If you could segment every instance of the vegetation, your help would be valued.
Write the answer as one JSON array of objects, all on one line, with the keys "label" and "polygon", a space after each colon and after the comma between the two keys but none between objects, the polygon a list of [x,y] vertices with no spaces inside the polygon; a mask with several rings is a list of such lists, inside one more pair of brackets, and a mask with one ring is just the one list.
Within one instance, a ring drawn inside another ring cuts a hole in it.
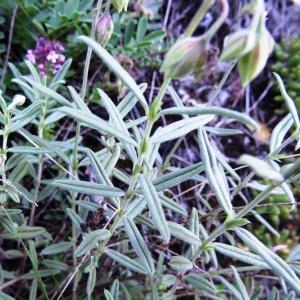
[{"label": "vegetation", "polygon": [[[297,230],[300,163],[297,151],[300,146],[300,121],[291,83],[297,81],[298,66],[290,63],[297,55],[299,39],[293,38],[290,47],[279,46],[267,25],[266,3],[262,0],[250,0],[238,9],[238,17],[232,17],[235,6],[227,0],[193,2],[188,15],[173,32],[168,27],[173,1],[143,1],[115,0],[99,1],[5,0],[0,3],[0,62],[1,66],[0,123],[1,148],[0,153],[0,299],[165,299],[287,299],[296,300],[300,296],[299,239]],[[273,120],[271,132],[262,121],[256,99],[251,109],[244,110],[244,105],[234,107],[221,95],[234,94],[233,81],[238,80],[238,101],[248,103],[250,88],[258,86],[272,76],[271,83],[275,85],[285,108]],[[274,73],[269,76],[269,62],[275,47]],[[187,83],[190,90],[188,100],[184,96]],[[289,10],[295,8],[297,4],[288,3]],[[200,88],[203,99],[196,96]],[[284,68],[293,68],[287,74]]]}]

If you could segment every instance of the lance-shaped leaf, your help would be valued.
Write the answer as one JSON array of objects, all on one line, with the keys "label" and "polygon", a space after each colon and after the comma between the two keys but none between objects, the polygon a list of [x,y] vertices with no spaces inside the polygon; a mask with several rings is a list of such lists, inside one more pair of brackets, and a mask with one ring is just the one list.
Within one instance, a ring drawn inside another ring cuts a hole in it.
[{"label": "lance-shaped leaf", "polygon": [[300,281],[295,273],[288,264],[284,261],[255,237],[255,236],[245,229],[240,228],[235,230],[238,236],[242,239],[244,243],[248,246],[262,258],[266,263],[278,276],[282,278],[291,285],[298,295],[300,295]]},{"label": "lance-shaped leaf", "polygon": [[229,192],[227,187],[223,170],[219,164],[218,165],[217,159],[214,153],[214,150],[211,145],[206,134],[205,130],[202,128],[198,130],[199,145],[201,152],[201,156],[205,166],[205,171],[211,187],[215,193],[219,203],[230,217],[234,214],[232,206]]},{"label": "lance-shaped leaf", "polygon": [[111,181],[103,165],[100,160],[97,156],[92,150],[88,149],[86,149],[86,151],[92,167],[96,174],[96,176],[99,182],[112,186],[113,186]]},{"label": "lance-shaped leaf", "polygon": [[125,228],[130,241],[135,252],[139,258],[141,263],[148,274],[152,276],[154,274],[155,270],[155,269],[152,257],[150,252],[145,242],[133,221],[125,217],[124,220]]},{"label": "lance-shaped leaf", "polygon": [[297,132],[299,132],[300,128],[300,123],[298,114],[297,109],[294,102],[287,93],[282,80],[280,76],[278,74],[274,73],[273,73],[278,83],[281,94],[287,105],[294,121],[294,122]]},{"label": "lance-shaped leaf", "polygon": [[106,300],[115,300],[113,296],[110,292],[110,290],[109,292],[106,288],[104,291],[104,295]]},{"label": "lance-shaped leaf", "polygon": [[232,266],[231,267],[231,268],[233,272],[235,280],[237,284],[238,289],[242,297],[242,300],[248,300],[250,299],[248,295],[248,293],[244,284],[241,278],[236,269]]},{"label": "lance-shaped leaf", "polygon": [[215,249],[218,252],[226,256],[251,265],[257,266],[268,269],[269,267],[264,261],[261,257],[248,251],[246,251],[240,248],[225,244],[221,243],[214,243]]},{"label": "lance-shaped leaf", "polygon": [[146,274],[146,272],[142,265],[135,260],[117,251],[110,249],[106,248],[108,249],[105,249],[105,253],[111,258],[115,261],[119,263],[121,265],[135,272],[143,274]]},{"label": "lance-shaped leaf", "polygon": [[185,280],[194,286],[196,289],[205,291],[211,294],[215,294],[216,292],[216,290],[213,284],[206,279],[202,277],[200,276],[202,275],[190,274],[185,276],[184,275],[184,280]]},{"label": "lance-shaped leaf", "polygon": [[39,115],[41,108],[41,104],[43,104],[39,101],[36,101],[28,107],[21,111],[19,111],[17,115],[12,118],[11,123],[10,123],[8,128],[9,132],[12,132],[17,130],[23,127],[27,124],[31,122]]},{"label": "lance-shaped leaf", "polygon": [[57,83],[59,83],[63,82],[64,78],[65,78],[66,74],[70,67],[72,62],[72,59],[67,59],[61,68],[60,68],[59,72],[56,73],[51,82],[50,87],[54,89],[56,86],[57,88]]},{"label": "lance-shaped leaf", "polygon": [[157,130],[151,138],[151,143],[160,143],[168,141],[184,136],[190,132],[204,125],[205,125],[214,119],[214,115],[205,115],[203,116],[199,116],[181,120],[173,123]]},{"label": "lance-shaped leaf", "polygon": [[243,113],[242,113],[232,110],[226,108],[214,107],[179,107],[177,108],[170,108],[166,109],[161,112],[162,115],[177,114],[186,114],[190,116],[201,115],[215,115],[222,116],[228,118],[234,119],[240,122],[250,126],[257,130],[261,129],[260,128],[258,124],[255,120]]},{"label": "lance-shaped leaf", "polygon": [[107,185],[90,182],[75,180],[64,179],[60,179],[52,182],[51,184],[62,189],[90,195],[99,195],[107,197],[114,197],[123,196],[124,194],[125,193],[121,190],[117,188],[110,186]]},{"label": "lance-shaped leaf", "polygon": [[[102,100],[109,115],[110,119],[110,120],[113,124],[115,128],[122,132],[126,136],[130,139],[131,138],[126,126],[122,118],[118,109],[111,100],[106,93],[99,89],[97,89],[98,93],[100,94],[101,100]],[[129,156],[132,161],[132,162],[136,162],[137,158],[137,156],[136,152],[134,148],[131,144],[125,144],[124,147]]]},{"label": "lance-shaped leaf", "polygon": [[[68,100],[56,92],[51,89],[40,83],[35,81],[28,77],[22,76],[22,80],[23,79],[29,83],[30,83],[32,87],[39,91],[41,94],[46,96],[54,100],[61,105],[67,106],[71,107],[72,105]],[[17,82],[17,80],[14,81]]]},{"label": "lance-shaped leaf", "polygon": [[291,127],[293,124],[293,119],[291,114],[289,114],[279,122],[275,127],[272,132],[270,140],[270,153],[275,154],[274,152],[281,146],[284,139],[284,138],[289,131]]},{"label": "lance-shaped leaf", "polygon": [[81,224],[85,223],[84,222],[84,220],[75,212],[76,211],[70,208],[66,208],[66,214],[68,215],[72,222],[76,227],[76,228],[80,230],[81,228]]},{"label": "lance-shaped leaf", "polygon": [[56,244],[53,244],[47,247],[42,250],[41,255],[52,255],[65,252],[71,248],[72,244],[71,242],[60,242]]},{"label": "lance-shaped leaf", "polygon": [[234,299],[239,300],[245,300],[242,297],[241,293],[238,290],[235,286],[230,283],[224,278],[219,276],[218,278],[231,293],[234,297]]},{"label": "lance-shaped leaf", "polygon": [[159,196],[161,200],[162,205],[167,208],[177,213],[182,215],[187,216],[187,212],[186,209],[174,200],[171,199],[167,197],[162,194],[159,195],[161,196]]},{"label": "lance-shaped leaf", "polygon": [[151,181],[143,175],[140,176],[140,181],[143,193],[145,199],[155,225],[165,241],[169,242],[170,238],[170,234],[168,226],[159,196],[154,186]]},{"label": "lance-shaped leaf", "polygon": [[244,154],[236,161],[240,164],[245,164],[251,167],[252,170],[259,176],[263,178],[266,178],[279,182],[283,181],[283,176],[275,169],[270,164],[265,161],[253,156],[245,154]]},{"label": "lance-shaped leaf", "polygon": [[176,186],[185,181],[190,179],[195,175],[199,174],[200,173],[204,170],[204,166],[202,162],[200,162],[185,168],[180,169],[161,176],[153,180],[153,183],[157,191],[163,191],[172,187]]},{"label": "lance-shaped leaf", "polygon": [[7,239],[19,239],[17,238],[24,239],[29,239],[34,238],[45,233],[47,233],[46,232],[45,228],[41,227],[36,227],[23,225],[23,226],[16,227],[14,232],[9,232],[5,231],[0,234],[0,238]]},{"label": "lance-shaped leaf", "polygon": [[114,299],[119,299],[120,295],[120,284],[118,279],[115,279],[111,287],[110,292],[112,295]]},{"label": "lance-shaped leaf", "polygon": [[72,98],[77,105],[78,109],[79,109],[86,112],[90,113],[90,109],[88,107],[84,102],[84,101],[81,97],[72,86],[68,86],[69,91],[72,97]]},{"label": "lance-shaped leaf", "polygon": [[108,122],[103,120],[95,115],[81,110],[67,107],[62,107],[57,110],[83,123],[83,125],[97,130],[103,133],[105,133],[113,136],[126,143],[132,144],[137,146],[137,144],[133,139],[126,136],[122,132],[115,128],[111,126]]},{"label": "lance-shaped leaf", "polygon": [[[193,206],[189,220],[189,225],[188,223],[189,230],[195,234],[197,236],[199,236],[200,228],[200,224],[199,220],[198,213],[197,209],[194,207]],[[197,247],[195,246],[191,246],[192,253],[194,253],[197,249]]]},{"label": "lance-shaped leaf", "polygon": [[196,235],[192,232],[181,225],[171,221],[168,221],[168,224],[171,235],[191,245],[193,245],[200,246],[201,242],[198,236]]},{"label": "lance-shaped leaf", "polygon": [[169,263],[168,263],[171,268],[175,270],[180,274],[180,273],[184,273],[193,268],[193,264],[190,260],[183,256],[172,256]]},{"label": "lance-shaped leaf", "polygon": [[87,294],[90,295],[92,294],[95,286],[96,280],[96,270],[95,266],[92,265],[89,270],[89,275],[86,288]]},{"label": "lance-shaped leaf", "polygon": [[[133,92],[129,92],[120,102],[117,107],[119,111],[123,119],[135,106],[138,100],[138,99]],[[147,88],[147,84],[145,83],[143,83],[139,85],[138,86],[141,91],[141,93],[143,93],[145,92]]]},{"label": "lance-shaped leaf", "polygon": [[76,257],[81,256],[94,249],[99,241],[108,239],[111,235],[110,231],[105,229],[100,229],[89,233],[85,236],[83,240],[80,244],[76,249],[75,254]]},{"label": "lance-shaped leaf", "polygon": [[117,61],[117,60],[94,40],[88,37],[84,36],[79,36],[78,39],[86,44],[93,49],[93,50],[110,70],[134,93],[141,103],[146,111],[148,110],[148,105],[145,99],[143,94],[134,80],[130,75]]}]

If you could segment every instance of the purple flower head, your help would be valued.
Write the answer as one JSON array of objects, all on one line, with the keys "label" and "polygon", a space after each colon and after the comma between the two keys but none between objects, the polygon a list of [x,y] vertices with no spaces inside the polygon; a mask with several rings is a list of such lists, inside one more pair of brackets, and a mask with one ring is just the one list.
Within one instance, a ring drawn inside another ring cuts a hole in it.
[{"label": "purple flower head", "polygon": [[39,40],[34,49],[30,49],[27,51],[26,58],[29,61],[33,64],[36,65],[41,76],[44,77],[47,75],[54,75],[59,72],[65,60],[65,56],[61,53],[65,51],[65,49],[60,43],[52,41],[47,41],[44,37],[40,37]]}]

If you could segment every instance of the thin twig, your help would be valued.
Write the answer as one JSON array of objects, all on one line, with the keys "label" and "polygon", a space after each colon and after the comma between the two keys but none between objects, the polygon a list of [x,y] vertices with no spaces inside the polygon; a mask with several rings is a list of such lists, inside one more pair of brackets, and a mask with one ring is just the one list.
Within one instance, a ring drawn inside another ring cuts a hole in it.
[{"label": "thin twig", "polygon": [[8,42],[7,46],[6,53],[5,61],[3,67],[2,74],[0,82],[1,86],[3,84],[7,71],[8,63],[10,55],[12,42],[14,25],[16,16],[18,9],[18,4],[16,3],[14,7],[11,19],[10,27],[9,32]]}]

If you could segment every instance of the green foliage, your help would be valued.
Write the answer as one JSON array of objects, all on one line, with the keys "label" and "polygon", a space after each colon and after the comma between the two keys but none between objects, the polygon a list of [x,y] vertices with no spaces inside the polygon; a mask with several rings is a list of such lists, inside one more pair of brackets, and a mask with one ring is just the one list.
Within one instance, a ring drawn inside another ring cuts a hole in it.
[{"label": "green foliage", "polygon": [[[276,75],[289,113],[275,127],[271,135],[270,148],[266,157],[259,159],[247,156],[235,161],[245,164],[247,177],[242,176],[217,148],[215,141],[219,136],[241,134],[245,131],[220,127],[220,120],[231,120],[254,131],[259,128],[257,121],[245,114],[231,109],[213,106],[209,103],[202,107],[188,107],[183,104],[175,89],[171,87],[172,73],[166,74],[157,95],[151,103],[146,92],[148,84],[137,82],[117,58],[119,53],[131,56],[136,61],[153,61],[151,54],[153,43],[162,37],[162,32],[149,28],[147,18],[127,18],[127,14],[115,17],[116,32],[106,49],[96,42],[94,33],[89,37],[82,35],[76,38],[77,46],[95,54],[98,65],[103,64],[129,92],[119,99],[94,86],[100,100],[98,105],[89,103],[87,89],[91,56],[87,55],[80,93],[76,79],[66,86],[65,77],[72,63],[68,59],[55,76],[41,76],[33,64],[26,62],[25,72],[10,64],[19,93],[12,98],[0,95],[0,131],[1,139],[0,166],[0,241],[4,259],[14,260],[14,264],[5,263],[0,265],[1,296],[4,300],[21,294],[12,287],[19,282],[27,282],[20,289],[24,298],[37,299],[88,298],[99,297],[111,300],[124,299],[172,299],[190,294],[196,298],[226,298],[230,295],[237,299],[278,298],[292,299],[300,295],[299,258],[297,247],[286,257],[282,257],[261,241],[262,237],[245,229],[254,217],[275,236],[276,231],[261,211],[261,206],[283,195],[292,209],[296,203],[290,186],[299,178],[300,160],[292,157],[277,159],[287,146],[295,145],[299,139],[299,118],[280,78]],[[81,18],[93,3],[71,0],[66,2],[58,1],[20,1],[22,11],[32,14],[36,27],[56,36],[56,30],[86,21]],[[187,136],[192,136],[197,154],[186,165],[176,163],[176,151]],[[205,1],[184,34],[190,37],[206,12],[215,1]],[[252,273],[276,276],[283,286],[272,290],[262,287],[261,277],[249,277]],[[224,21],[228,13],[224,5],[221,17],[211,27],[206,36],[211,38]],[[174,107],[165,108],[167,93],[175,101]],[[255,174],[272,180],[260,184],[255,181]],[[182,201],[182,196],[188,192],[192,194],[191,201]],[[85,141],[89,134],[95,137],[90,144]],[[262,10],[252,18],[262,20]],[[263,7],[263,1],[254,1],[256,5]],[[96,9],[100,14],[101,2]],[[237,206],[244,199],[243,207]],[[252,74],[246,81],[252,80]]]},{"label": "green foliage", "polygon": [[[295,104],[298,109],[300,108],[300,87],[299,83],[300,73],[300,57],[299,53],[300,49],[300,39],[295,36],[289,41],[282,41],[276,45],[274,53],[275,55],[275,61],[272,66],[272,70],[277,73],[284,78],[284,82],[287,90],[288,95],[294,100]],[[281,95],[277,86],[276,85],[273,89],[276,94],[275,95],[274,100],[278,101],[282,101],[283,99],[282,95]]]}]

